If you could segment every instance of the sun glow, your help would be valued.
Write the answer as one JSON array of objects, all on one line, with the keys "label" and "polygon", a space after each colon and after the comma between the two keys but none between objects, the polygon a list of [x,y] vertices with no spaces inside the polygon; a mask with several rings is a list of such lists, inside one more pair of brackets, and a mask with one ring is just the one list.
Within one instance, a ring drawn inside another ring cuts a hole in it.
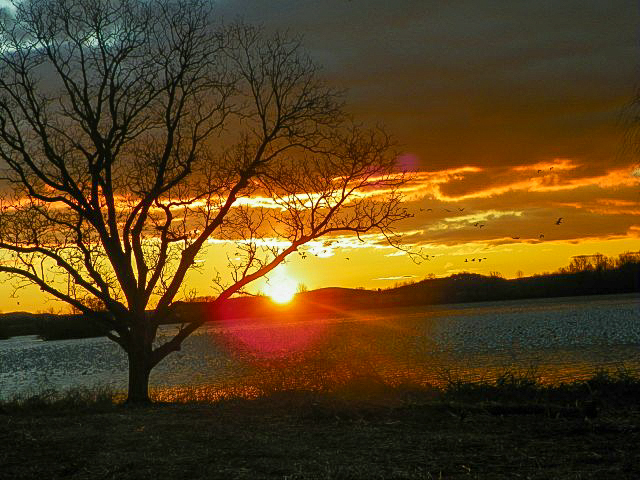
[{"label": "sun glow", "polygon": [[294,279],[289,276],[284,268],[278,268],[271,276],[265,288],[265,293],[270,297],[273,302],[281,304],[290,302],[293,298],[297,290],[297,284]]}]

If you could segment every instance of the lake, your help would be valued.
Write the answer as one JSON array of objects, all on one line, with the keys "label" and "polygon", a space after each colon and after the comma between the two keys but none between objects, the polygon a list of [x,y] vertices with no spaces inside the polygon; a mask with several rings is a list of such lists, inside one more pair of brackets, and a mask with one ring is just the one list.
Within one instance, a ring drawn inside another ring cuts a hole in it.
[{"label": "lake", "polygon": [[[152,371],[151,384],[158,391],[213,389],[224,395],[243,394],[276,388],[328,388],[355,376],[373,376],[392,384],[407,382],[439,384],[453,378],[472,380],[492,377],[508,369],[522,370],[533,369],[543,382],[557,382],[590,376],[597,370],[623,368],[640,375],[640,294],[632,294],[459,304],[343,312],[337,311],[328,316],[304,318],[281,315],[276,318],[234,320],[204,327],[185,342],[181,351],[169,356]],[[0,395],[5,398],[46,388],[63,389],[71,387],[108,386],[123,391],[127,383],[127,365],[125,353],[114,343],[104,338],[56,341],[41,341],[34,337],[15,337],[0,342]],[[178,326],[164,326],[159,335],[160,342],[177,330]]]}]

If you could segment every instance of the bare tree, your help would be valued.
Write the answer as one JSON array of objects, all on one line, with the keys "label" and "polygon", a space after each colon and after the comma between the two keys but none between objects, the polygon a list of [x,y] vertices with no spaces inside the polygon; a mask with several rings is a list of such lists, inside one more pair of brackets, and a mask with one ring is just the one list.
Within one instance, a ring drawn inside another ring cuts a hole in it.
[{"label": "bare tree", "polygon": [[380,232],[395,246],[394,224],[409,216],[401,204],[400,188],[407,182],[404,175],[395,171],[390,139],[382,130],[364,130],[352,125],[344,112],[340,93],[321,83],[315,65],[305,56],[298,41],[277,35],[266,39],[260,30],[244,25],[216,26],[205,0],[23,0],[0,23],[0,148],[2,191],[0,210],[0,270],[18,282],[27,282],[107,325],[110,338],[127,351],[129,362],[128,402],[148,402],[149,372],[209,318],[194,319],[164,344],[154,343],[159,325],[170,317],[186,275],[211,237],[236,244],[242,258],[216,274],[219,293],[214,302],[223,302],[269,272],[305,243],[327,234]]}]

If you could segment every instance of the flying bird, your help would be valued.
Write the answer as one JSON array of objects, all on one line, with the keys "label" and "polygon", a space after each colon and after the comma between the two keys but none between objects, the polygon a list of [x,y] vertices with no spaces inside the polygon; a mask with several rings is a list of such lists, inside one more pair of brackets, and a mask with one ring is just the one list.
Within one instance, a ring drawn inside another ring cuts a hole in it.
[{"label": "flying bird", "polygon": [[512,239],[520,239],[520,236],[512,236]]},{"label": "flying bird", "polygon": [[545,237],[544,234],[540,234],[539,237],[541,239],[543,239]]},{"label": "flying bird", "polygon": [[560,225],[562,223],[563,217],[559,217],[555,223],[556,225]]},{"label": "flying bird", "polygon": [[459,208],[457,209],[461,212],[464,211],[465,207],[461,207],[463,208]]}]

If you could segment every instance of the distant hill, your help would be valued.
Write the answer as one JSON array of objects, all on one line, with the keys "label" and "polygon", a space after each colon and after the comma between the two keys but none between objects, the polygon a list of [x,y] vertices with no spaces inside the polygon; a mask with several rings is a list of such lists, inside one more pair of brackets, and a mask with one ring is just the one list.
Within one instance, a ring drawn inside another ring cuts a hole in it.
[{"label": "distant hill", "polygon": [[[372,290],[341,288],[325,288],[297,294],[291,303],[284,305],[275,304],[269,298],[260,296],[233,298],[218,305],[208,301],[176,303],[175,316],[168,318],[166,323],[190,322],[205,317],[215,321],[227,319],[249,319],[257,317],[272,317],[284,314],[295,314],[302,318],[314,315],[339,315],[346,311],[373,308],[384,308],[438,304],[604,294],[640,293],[640,258],[635,254],[615,263],[604,262],[596,255],[596,263],[585,263],[585,259],[580,256],[581,270],[570,267],[557,273],[512,279],[468,273],[462,273],[443,278],[428,279],[412,284],[385,290]],[[45,339],[80,338],[105,335],[106,331],[103,326],[80,315],[35,314],[24,312],[16,312],[0,315],[0,339],[21,335],[37,335]]]},{"label": "distant hill", "polygon": [[425,280],[411,285],[403,286],[381,293],[385,298],[383,303],[390,305],[412,305],[473,302],[555,297],[629,293],[640,292],[640,265],[636,265],[633,269],[568,273],[560,273],[512,279],[467,273],[456,274],[446,278]]},{"label": "distant hill", "polygon": [[363,309],[375,307],[381,298],[380,292],[369,290],[332,287],[298,293],[290,303],[282,305],[274,303],[269,297],[259,296],[232,298],[218,305],[213,302],[204,301],[188,302],[179,302],[176,308],[176,316],[168,321],[168,323],[188,322],[205,316],[214,320],[251,318],[267,316],[271,317],[283,314],[314,315],[337,315],[347,310]]},{"label": "distant hill", "polygon": [[347,310],[473,302],[607,294],[640,293],[640,262],[629,262],[616,267],[557,273],[512,279],[468,273],[462,273],[443,278],[426,279],[416,283],[380,291],[342,288],[326,288],[297,294],[291,305],[277,306],[266,297],[251,297],[231,300],[216,309],[206,302],[180,305],[179,316],[186,322],[191,316],[207,315],[214,319],[276,315],[280,312],[304,314],[319,313],[329,314]]}]

